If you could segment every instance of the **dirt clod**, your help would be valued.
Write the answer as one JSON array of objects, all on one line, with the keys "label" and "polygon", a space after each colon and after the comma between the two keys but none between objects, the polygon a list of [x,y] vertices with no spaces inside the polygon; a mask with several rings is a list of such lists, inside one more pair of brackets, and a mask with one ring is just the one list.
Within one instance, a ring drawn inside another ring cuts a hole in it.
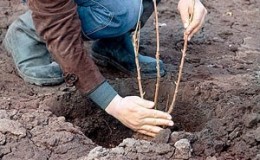
[{"label": "dirt clod", "polygon": [[188,139],[181,139],[174,144],[174,145],[176,149],[175,150],[174,158],[179,159],[189,159],[191,156],[191,147],[190,143]]},{"label": "dirt clod", "polygon": [[87,157],[83,157],[79,160],[88,159],[123,159],[150,159],[154,160],[159,159],[169,159],[174,156],[173,155],[175,150],[171,145],[167,144],[157,144],[155,143],[142,140],[129,139],[125,139],[122,143],[117,146],[117,147],[110,149],[103,148],[99,146],[90,151],[90,152]]},{"label": "dirt clod", "polygon": [[153,139],[153,142],[158,143],[168,143],[169,139],[170,139],[171,131],[170,129],[165,129],[161,131],[160,131],[158,135]]},{"label": "dirt clod", "polygon": [[254,136],[256,141],[259,142],[260,142],[260,127],[258,127],[254,132]]},{"label": "dirt clod", "polygon": [[6,136],[4,134],[0,133],[0,145],[3,145],[6,141]]},{"label": "dirt clod", "polygon": [[197,140],[197,136],[191,133],[182,131],[178,132],[174,131],[176,132],[172,132],[171,134],[170,141],[170,143],[176,144],[175,143],[181,139],[188,139],[190,143],[191,142],[192,143],[196,141]]},{"label": "dirt clod", "polygon": [[260,121],[260,115],[256,113],[250,113],[252,114],[247,114],[244,119],[244,123],[246,127],[251,128],[257,125]]},{"label": "dirt clod", "polygon": [[9,133],[23,137],[27,136],[26,135],[26,129],[22,127],[22,126],[19,122],[7,119],[0,119],[0,132],[5,133]]}]

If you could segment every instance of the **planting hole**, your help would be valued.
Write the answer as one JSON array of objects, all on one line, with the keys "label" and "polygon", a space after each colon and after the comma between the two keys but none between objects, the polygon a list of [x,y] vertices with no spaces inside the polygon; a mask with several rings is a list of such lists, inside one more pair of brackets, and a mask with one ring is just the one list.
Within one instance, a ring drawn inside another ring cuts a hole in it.
[{"label": "planting hole", "polygon": [[[78,93],[72,92],[65,92],[58,96],[53,100],[52,112],[58,116],[64,116],[68,122],[80,127],[82,132],[89,138],[93,140],[97,144],[105,147],[110,148],[114,147],[121,143],[125,138],[129,138],[133,137],[134,132],[127,128],[114,118],[99,108],[94,104],[82,96]],[[192,96],[194,91],[191,89],[186,90],[185,89],[181,92],[190,93],[187,95],[183,95],[180,91],[180,95],[185,97],[177,98],[177,103],[172,115],[175,123],[173,130],[178,131],[183,131],[194,132],[202,130],[208,119],[206,119],[208,110],[204,107],[204,103],[193,103],[193,99],[196,99],[197,97]],[[172,88],[172,83],[162,82],[161,87],[159,101],[159,105],[158,109],[163,111],[167,100],[166,96],[169,92],[169,88]],[[146,97],[152,100],[153,86],[152,80],[146,80],[146,85],[145,90],[150,92],[146,92]],[[125,91],[125,94],[136,94],[136,90],[130,88],[124,89],[124,87],[115,86],[121,91]]]},{"label": "planting hole", "polygon": [[55,115],[60,116],[64,116],[68,122],[70,122],[79,127],[80,127],[82,132],[95,143],[101,146],[108,148],[112,148],[116,146],[122,142],[126,138],[132,137],[133,133],[131,130],[124,126],[118,121],[114,118],[106,113],[91,102],[85,98],[84,98],[77,93],[71,92],[67,92],[55,98],[52,108],[52,111]]}]

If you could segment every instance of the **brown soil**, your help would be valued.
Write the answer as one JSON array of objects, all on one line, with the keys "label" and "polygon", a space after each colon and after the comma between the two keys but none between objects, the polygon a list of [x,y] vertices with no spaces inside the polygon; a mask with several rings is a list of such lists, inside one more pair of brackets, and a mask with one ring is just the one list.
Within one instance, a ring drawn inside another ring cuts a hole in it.
[{"label": "brown soil", "polygon": [[[177,131],[185,134],[192,133],[192,138],[188,137],[193,149],[191,159],[260,159],[260,46],[260,21],[259,0],[246,0],[228,1],[206,0],[203,1],[209,12],[204,26],[200,33],[195,36],[189,44],[187,57],[185,63],[184,71],[176,106],[173,112],[173,117],[175,124],[171,131]],[[86,156],[90,153],[101,153],[96,158],[114,159],[120,157],[119,159],[173,159],[174,145],[172,138],[161,141],[164,145],[154,145],[151,139],[137,135],[100,109],[87,99],[83,97],[73,88],[68,88],[64,85],[52,87],[38,87],[24,83],[17,75],[12,61],[1,44],[0,52],[0,159],[75,159]],[[160,27],[161,47],[161,58],[166,63],[167,75],[162,79],[159,102],[159,109],[164,110],[168,99],[172,94],[181,56],[180,50],[183,44],[182,35],[183,29],[177,9],[177,1],[162,0],[159,9],[160,16],[159,21],[168,25]],[[113,67],[105,68],[99,67],[104,75],[122,96],[131,95],[138,95],[138,88],[135,77],[131,77],[115,70]],[[12,21],[27,8],[15,0],[2,0],[0,4],[0,42],[2,42],[6,30]],[[155,33],[153,25],[152,17],[141,31],[141,52],[154,57],[155,51]],[[153,100],[155,80],[143,80],[147,99]],[[94,148],[98,145],[114,149],[110,150]],[[143,141],[137,139],[145,139],[149,141]],[[162,138],[169,137],[163,134]],[[132,137],[138,140],[127,139]],[[90,46],[88,41],[86,47]]]}]

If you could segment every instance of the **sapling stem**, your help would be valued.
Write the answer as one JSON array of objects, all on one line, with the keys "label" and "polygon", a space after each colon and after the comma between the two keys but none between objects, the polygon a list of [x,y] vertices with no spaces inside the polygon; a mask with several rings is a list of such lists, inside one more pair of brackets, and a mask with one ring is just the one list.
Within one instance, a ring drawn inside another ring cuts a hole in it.
[{"label": "sapling stem", "polygon": [[[182,51],[181,49],[182,53],[182,57],[181,62],[179,69],[178,78],[176,84],[175,90],[174,91],[173,98],[172,102],[168,111],[168,113],[172,113],[175,106],[177,96],[178,92],[181,79],[182,75],[183,66],[184,66],[185,59],[188,43],[188,35],[184,35],[184,45]],[[193,0],[193,8],[192,13],[189,20],[191,22],[193,20],[195,8],[195,0]]]},{"label": "sapling stem", "polygon": [[184,38],[184,46],[182,52],[182,56],[181,63],[179,69],[178,78],[176,83],[176,87],[175,88],[172,102],[168,111],[168,113],[172,113],[175,106],[177,96],[180,82],[182,76],[182,72],[184,64],[186,54],[188,41],[188,37],[186,35]]},{"label": "sapling stem", "polygon": [[140,29],[141,25],[140,22],[141,12],[142,4],[142,0],[140,2],[140,8],[139,13],[138,22],[135,29],[133,36],[133,43],[135,55],[135,60],[137,73],[138,89],[139,87],[140,96],[143,100],[144,99],[144,95],[145,93],[143,91],[141,75],[140,69],[139,58],[138,60],[139,50],[140,34]]},{"label": "sapling stem", "polygon": [[154,97],[155,108],[157,108],[158,98],[160,83],[160,77],[161,79],[160,72],[160,66],[159,62],[160,58],[160,51],[159,53],[160,48],[159,33],[158,18],[158,14],[156,0],[153,0],[154,6],[154,11],[155,21],[156,37],[156,60],[157,76],[155,88],[155,92]]}]

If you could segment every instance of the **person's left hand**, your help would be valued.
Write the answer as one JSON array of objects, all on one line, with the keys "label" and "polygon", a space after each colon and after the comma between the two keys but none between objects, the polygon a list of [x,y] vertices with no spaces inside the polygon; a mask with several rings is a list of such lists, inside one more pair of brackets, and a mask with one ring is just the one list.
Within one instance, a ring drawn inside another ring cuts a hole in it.
[{"label": "person's left hand", "polygon": [[178,9],[181,15],[182,21],[185,29],[184,36],[185,36],[190,40],[195,33],[199,31],[203,24],[206,16],[207,15],[207,11],[203,4],[199,1],[201,0],[180,0],[178,5]]},{"label": "person's left hand", "polygon": [[162,111],[157,110],[153,109],[154,105],[154,102],[148,101],[136,96],[129,96],[122,98],[121,96],[117,95],[110,103],[105,110],[107,113],[113,116],[126,126],[131,129],[138,132],[149,136],[154,137],[162,130],[163,130],[162,126],[173,126],[174,123],[173,123],[171,115]]}]

